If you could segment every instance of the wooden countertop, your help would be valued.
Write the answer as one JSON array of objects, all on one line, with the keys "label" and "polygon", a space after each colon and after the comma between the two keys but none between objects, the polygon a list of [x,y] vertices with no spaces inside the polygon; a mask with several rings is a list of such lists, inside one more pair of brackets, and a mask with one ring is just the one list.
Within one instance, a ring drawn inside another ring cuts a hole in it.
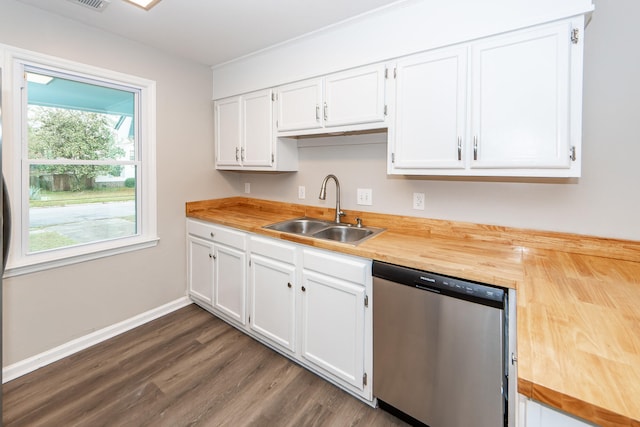
[{"label": "wooden countertop", "polygon": [[354,211],[346,211],[344,222],[355,222],[355,216],[362,218],[364,225],[387,228],[384,232],[356,246],[321,240],[263,229],[265,225],[301,216],[333,219],[334,209],[237,197],[186,203],[187,216],[285,240],[467,279],[517,289],[518,391],[524,395],[603,426],[640,426],[640,242],[455,222]]}]

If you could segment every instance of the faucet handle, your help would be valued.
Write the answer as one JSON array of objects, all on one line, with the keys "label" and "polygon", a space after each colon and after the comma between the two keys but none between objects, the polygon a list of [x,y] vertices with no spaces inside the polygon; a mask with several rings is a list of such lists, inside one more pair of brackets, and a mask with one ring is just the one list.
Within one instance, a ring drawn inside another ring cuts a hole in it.
[{"label": "faucet handle", "polygon": [[356,226],[357,228],[361,228],[362,226],[362,219],[359,217],[357,217],[355,218],[356,222]]}]

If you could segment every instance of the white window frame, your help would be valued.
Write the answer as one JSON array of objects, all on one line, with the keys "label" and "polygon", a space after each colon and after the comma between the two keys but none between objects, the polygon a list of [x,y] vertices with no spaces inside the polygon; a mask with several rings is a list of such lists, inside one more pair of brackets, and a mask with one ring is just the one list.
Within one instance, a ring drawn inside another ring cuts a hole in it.
[{"label": "white window frame", "polygon": [[[5,277],[15,276],[156,246],[158,242],[157,229],[156,142],[156,85],[155,81],[33,52],[0,45],[0,60],[3,56],[3,76],[4,100],[3,123],[3,171],[7,184],[11,205],[12,222],[11,243]],[[29,201],[22,198],[29,192],[23,190],[23,185],[28,185],[28,179],[24,179],[25,175],[23,157],[25,150],[27,124],[23,117],[26,113],[26,97],[21,89],[24,65],[34,66],[43,69],[116,85],[134,88],[140,91],[137,122],[139,159],[140,163],[136,176],[137,220],[137,233],[132,236],[28,254]]]}]

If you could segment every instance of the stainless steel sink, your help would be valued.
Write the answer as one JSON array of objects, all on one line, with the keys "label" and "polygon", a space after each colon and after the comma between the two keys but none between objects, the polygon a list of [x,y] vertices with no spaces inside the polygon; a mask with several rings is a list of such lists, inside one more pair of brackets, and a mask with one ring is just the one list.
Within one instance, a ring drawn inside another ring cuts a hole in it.
[{"label": "stainless steel sink", "polygon": [[313,237],[337,241],[345,243],[351,243],[359,241],[367,237],[372,235],[375,231],[365,228],[357,228],[352,226],[342,225],[334,225],[313,234]]},{"label": "stainless steel sink", "polygon": [[277,223],[264,227],[269,229],[296,234],[312,234],[331,225],[331,222],[317,219],[308,218],[298,218]]},{"label": "stainless steel sink", "polygon": [[358,227],[354,225],[343,223],[339,224],[335,222],[307,217],[303,217],[271,224],[263,228],[294,234],[310,236],[315,238],[334,241],[356,245],[384,231],[382,228],[364,227]]}]

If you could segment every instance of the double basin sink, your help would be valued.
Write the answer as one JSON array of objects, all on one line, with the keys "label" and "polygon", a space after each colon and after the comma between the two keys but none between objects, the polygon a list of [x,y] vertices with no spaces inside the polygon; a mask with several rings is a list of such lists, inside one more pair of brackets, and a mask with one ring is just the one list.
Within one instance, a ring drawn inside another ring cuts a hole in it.
[{"label": "double basin sink", "polygon": [[382,228],[365,227],[313,218],[306,217],[302,217],[276,223],[263,227],[263,228],[321,239],[356,245],[384,231]]}]

